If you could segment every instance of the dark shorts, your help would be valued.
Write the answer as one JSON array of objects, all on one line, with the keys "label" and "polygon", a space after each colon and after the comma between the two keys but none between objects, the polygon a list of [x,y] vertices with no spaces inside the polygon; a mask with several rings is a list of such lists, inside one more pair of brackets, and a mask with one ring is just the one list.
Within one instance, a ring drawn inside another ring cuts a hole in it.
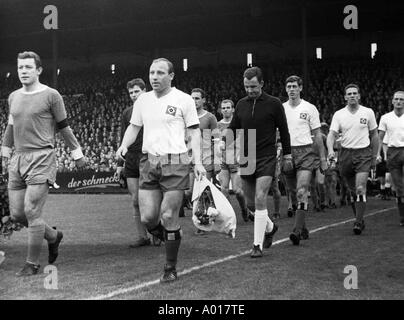
[{"label": "dark shorts", "polygon": [[404,147],[397,148],[395,147],[389,147],[387,151],[387,167],[388,167],[390,171],[396,169],[402,169],[404,165]]},{"label": "dark shorts", "polygon": [[125,159],[124,174],[126,178],[139,178],[140,174],[139,173],[139,168],[140,158],[142,154],[143,153],[132,152],[128,152],[126,155]]},{"label": "dark shorts", "polygon": [[152,190],[160,190],[164,192],[176,190],[185,190],[189,189],[190,158],[189,158],[187,153],[182,154],[159,156],[154,156],[146,154],[142,154],[139,167],[140,171],[139,185],[139,189]]},{"label": "dark shorts", "polygon": [[56,155],[54,149],[49,148],[47,149],[40,149],[35,151],[25,152],[15,152],[10,161],[8,172],[9,172],[9,177],[8,188],[14,190],[26,189],[27,185],[33,185],[47,183],[52,186],[55,183],[57,170],[56,163]]},{"label": "dark shorts", "polygon": [[[206,172],[211,174],[212,177],[215,171],[215,166],[213,164],[209,165],[204,165],[203,163],[204,169],[205,167]],[[194,171],[194,163],[190,163],[189,170],[190,173],[193,173]]]},{"label": "dark shorts", "polygon": [[275,176],[277,160],[276,155],[268,155],[268,156],[255,159],[248,159],[248,163],[244,164],[240,164],[240,177],[244,179],[256,179],[263,176],[269,176],[273,177]]},{"label": "dark shorts", "polygon": [[399,148],[389,147],[387,151],[387,165],[391,173],[391,177],[393,181],[393,184],[396,190],[397,197],[404,197],[404,178],[402,175],[404,164],[404,147]]},{"label": "dark shorts", "polygon": [[237,173],[239,169],[240,166],[237,164],[228,164],[224,162],[222,162],[220,166],[221,170],[226,170],[230,172],[231,173]]},{"label": "dark shorts", "polygon": [[370,147],[355,149],[351,149],[341,148],[339,155],[339,159],[338,159],[340,170],[341,176],[353,176],[357,173],[362,172],[370,172],[371,167],[372,155],[372,151]]},{"label": "dark shorts", "polygon": [[312,145],[306,145],[302,146],[292,147],[291,150],[293,166],[294,170],[289,172],[284,172],[285,175],[296,175],[296,172],[304,170],[310,171],[317,170],[320,166],[320,160],[318,155],[313,148]]}]

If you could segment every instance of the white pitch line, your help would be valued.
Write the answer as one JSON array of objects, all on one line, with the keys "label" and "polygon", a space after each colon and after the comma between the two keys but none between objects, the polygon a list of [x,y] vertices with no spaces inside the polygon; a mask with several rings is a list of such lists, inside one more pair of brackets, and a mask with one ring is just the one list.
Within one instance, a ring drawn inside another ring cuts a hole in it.
[{"label": "white pitch line", "polygon": [[[146,282],[133,286],[126,288],[119,289],[106,294],[95,296],[85,299],[86,300],[103,300],[112,298],[119,295],[135,291],[144,288],[152,286],[160,283],[160,279],[150,281]],[[210,267],[215,265],[247,255],[251,252],[251,250],[247,250],[237,254],[229,256],[196,266],[186,269],[178,273],[179,276],[182,276],[204,268]],[[354,222],[356,218],[352,218],[347,220],[327,225],[311,230],[310,229],[310,234],[314,233],[330,228],[339,226],[350,222]],[[368,217],[394,209],[396,207],[391,207],[385,209],[379,210],[365,215],[364,217]],[[287,237],[273,242],[272,246],[280,244],[284,242],[289,241],[289,237]]]}]

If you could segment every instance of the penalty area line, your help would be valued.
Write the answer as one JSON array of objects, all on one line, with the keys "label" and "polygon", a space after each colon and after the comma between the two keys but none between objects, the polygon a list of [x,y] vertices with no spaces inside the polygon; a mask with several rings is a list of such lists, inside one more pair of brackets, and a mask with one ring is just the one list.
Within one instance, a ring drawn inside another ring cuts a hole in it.
[{"label": "penalty area line", "polygon": [[[151,281],[143,282],[137,285],[112,291],[108,293],[90,297],[84,300],[103,300],[112,298],[116,296],[128,293],[152,286],[160,283],[160,279],[156,279]],[[249,254],[252,250],[247,250],[242,252],[209,262],[189,268],[183,270],[178,272],[178,276],[186,275],[196,271],[238,258]],[[323,226],[309,231],[310,234],[314,233],[355,221],[355,217],[350,219],[346,220]],[[372,212],[368,214],[364,215],[364,217],[368,217],[395,209],[395,207],[391,207]],[[289,241],[289,237],[288,237],[273,242],[272,246],[281,244],[285,242]]]}]

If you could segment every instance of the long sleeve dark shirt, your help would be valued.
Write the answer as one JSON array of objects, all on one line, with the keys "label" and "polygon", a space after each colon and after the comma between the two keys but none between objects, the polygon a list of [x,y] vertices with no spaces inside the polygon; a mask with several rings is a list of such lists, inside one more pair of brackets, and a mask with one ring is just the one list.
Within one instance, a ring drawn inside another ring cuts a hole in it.
[{"label": "long sleeve dark shirt", "polygon": [[[125,109],[122,114],[121,123],[121,144],[126,130],[130,123],[131,118],[133,109],[133,106],[132,106]],[[143,127],[142,127],[138,134],[138,135],[135,141],[132,145],[130,145],[128,149],[128,153],[141,153],[142,151],[143,135]],[[123,161],[119,160],[117,165],[122,166],[123,165]]]},{"label": "long sleeve dark shirt", "polygon": [[[256,152],[256,157],[260,158],[271,155],[276,155],[276,128],[279,128],[280,138],[284,154],[291,154],[290,138],[286,116],[282,105],[279,99],[264,92],[257,98],[253,99],[246,97],[240,99],[237,104],[235,110],[232,120],[229,126],[235,137],[236,129],[244,129],[244,154],[248,155],[248,145],[255,142]],[[256,129],[256,141],[248,141],[248,129]]]}]

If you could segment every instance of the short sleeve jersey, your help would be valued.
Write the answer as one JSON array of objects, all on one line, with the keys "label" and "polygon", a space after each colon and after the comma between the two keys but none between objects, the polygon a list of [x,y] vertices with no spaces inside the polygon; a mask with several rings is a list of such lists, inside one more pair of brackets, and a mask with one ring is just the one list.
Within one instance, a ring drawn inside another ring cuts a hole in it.
[{"label": "short sleeve jersey", "polygon": [[375,115],[372,109],[360,105],[358,110],[353,114],[349,111],[348,106],[337,111],[332,118],[330,129],[338,133],[342,133],[341,140],[341,145],[343,148],[356,149],[364,148],[370,145],[369,131],[376,129],[377,125]]},{"label": "short sleeve jersey", "polygon": [[382,116],[379,125],[379,130],[385,131],[385,138],[382,142],[385,143],[390,147],[404,147],[404,116],[399,117],[392,111]]},{"label": "short sleeve jersey", "polygon": [[194,125],[199,125],[199,122],[194,101],[191,96],[173,87],[169,93],[161,97],[157,97],[154,91],[147,92],[139,96],[134,105],[132,115],[130,122],[135,125],[139,126],[143,126],[143,139],[142,152],[156,155],[177,154],[187,152],[187,148],[185,142],[185,132],[186,128]]},{"label": "short sleeve jersey", "polygon": [[65,106],[62,98],[58,91],[46,86],[34,92],[24,92],[21,88],[11,93],[8,100],[10,111],[10,119],[13,124],[14,143],[16,151],[30,151],[38,149],[50,148],[54,148],[55,144],[56,123],[61,121],[67,118]]},{"label": "short sleeve jersey", "polygon": [[288,101],[282,104],[285,110],[285,114],[287,119],[289,131],[291,142],[291,146],[299,146],[308,145],[313,143],[312,135],[311,131],[321,127],[318,110],[314,105],[308,102],[301,98],[301,103],[297,106],[294,107],[290,105]]}]

